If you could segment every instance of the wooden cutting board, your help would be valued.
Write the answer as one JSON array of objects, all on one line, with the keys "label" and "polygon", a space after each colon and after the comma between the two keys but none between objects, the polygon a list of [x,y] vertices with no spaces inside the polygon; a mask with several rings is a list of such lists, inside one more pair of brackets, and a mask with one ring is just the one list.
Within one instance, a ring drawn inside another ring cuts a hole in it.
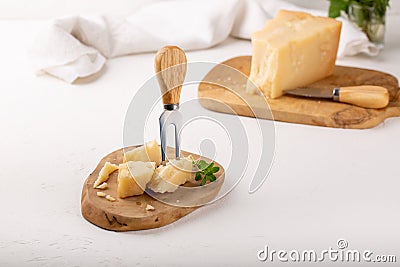
[{"label": "wooden cutting board", "polygon": [[[81,199],[81,212],[84,218],[95,225],[107,230],[118,231],[142,230],[161,227],[171,223],[199,208],[199,206],[195,207],[179,207],[166,204],[155,199],[145,193],[143,195],[120,199],[117,196],[117,184],[118,170],[112,173],[107,181],[108,189],[104,190],[94,189],[93,185],[101,169],[107,161],[114,164],[119,164],[123,162],[123,149],[119,149],[104,157],[86,180],[83,187]],[[203,199],[211,200],[214,199],[220,190],[224,180],[224,170],[222,166],[216,162],[213,163],[221,169],[216,174],[217,180],[202,187],[198,191]],[[99,190],[116,198],[116,202],[111,202],[106,199],[96,196]],[[147,211],[146,207],[148,203],[156,209],[152,211]],[[181,151],[182,156],[187,156],[190,154],[196,157],[196,154]],[[174,155],[174,150],[169,148],[168,154]],[[184,186],[193,187],[195,185],[188,182]],[[212,160],[204,158],[208,162]],[[174,194],[175,193],[164,193],[166,194]]]},{"label": "wooden cutting board", "polygon": [[[283,96],[277,99],[267,99],[271,112],[265,112],[265,98],[259,95],[250,95],[245,92],[245,86],[250,72],[251,56],[241,56],[233,58],[221,63],[240,71],[243,75],[226,67],[216,66],[204,78],[198,89],[198,95],[201,105],[210,110],[244,116],[295,123],[340,128],[360,129],[371,128],[383,122],[386,118],[400,116],[400,97],[398,81],[395,77],[389,74],[377,71],[350,67],[336,66],[333,75],[325,79],[312,84],[307,87],[324,88],[333,88],[339,86],[366,85],[376,85],[385,87],[389,90],[391,102],[388,107],[381,109],[368,109],[346,104],[325,100],[305,98],[290,96]],[[235,93],[244,98],[248,105],[239,97]],[[235,92],[227,90],[224,86]]]}]

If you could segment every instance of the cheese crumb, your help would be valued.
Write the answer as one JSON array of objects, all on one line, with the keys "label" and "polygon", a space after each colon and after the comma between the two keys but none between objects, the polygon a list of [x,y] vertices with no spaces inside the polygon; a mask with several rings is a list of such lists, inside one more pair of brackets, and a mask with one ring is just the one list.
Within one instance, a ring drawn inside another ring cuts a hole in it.
[{"label": "cheese crumb", "polygon": [[106,194],[103,192],[97,192],[97,196],[100,197],[106,197]]},{"label": "cheese crumb", "polygon": [[152,211],[156,209],[152,206],[153,205],[148,204],[147,203],[146,210],[148,211]]},{"label": "cheese crumb", "polygon": [[103,183],[96,187],[96,189],[103,189],[101,190],[106,189],[108,188],[108,184],[105,182],[103,182]]},{"label": "cheese crumb", "polygon": [[116,199],[109,195],[105,195],[107,196],[105,198],[110,201],[113,202],[116,200]]}]

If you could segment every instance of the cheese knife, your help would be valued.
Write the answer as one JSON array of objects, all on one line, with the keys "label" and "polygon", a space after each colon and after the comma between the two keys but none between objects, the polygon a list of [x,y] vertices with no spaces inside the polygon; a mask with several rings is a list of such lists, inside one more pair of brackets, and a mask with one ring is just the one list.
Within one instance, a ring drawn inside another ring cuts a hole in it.
[{"label": "cheese knife", "polygon": [[180,140],[179,135],[182,124],[182,115],[179,110],[180,95],[183,83],[185,79],[187,67],[187,61],[185,53],[178,47],[174,46],[167,46],[160,49],[157,53],[155,59],[155,69],[159,86],[161,91],[164,110],[159,119],[161,147],[162,164],[165,165],[166,161],[167,148],[166,139],[167,129],[169,125],[174,125],[175,143],[175,154],[176,158],[180,158]]},{"label": "cheese knife", "polygon": [[376,109],[383,108],[387,106],[389,102],[389,93],[387,89],[383,87],[379,86],[365,85],[360,86],[337,87],[333,89],[325,88],[326,89],[312,88],[299,88],[285,91],[286,94],[297,96],[313,98],[330,99],[334,101],[350,104],[366,108],[372,108]]}]

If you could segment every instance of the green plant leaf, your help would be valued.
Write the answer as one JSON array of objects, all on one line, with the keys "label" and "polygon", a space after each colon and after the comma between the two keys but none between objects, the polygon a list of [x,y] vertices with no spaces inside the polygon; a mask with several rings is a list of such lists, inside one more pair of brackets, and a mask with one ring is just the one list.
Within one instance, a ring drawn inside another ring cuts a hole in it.
[{"label": "green plant leaf", "polygon": [[213,168],[214,164],[214,162],[211,162],[204,170],[205,173],[209,173],[212,168]]},{"label": "green plant leaf", "polygon": [[195,180],[197,181],[201,180],[202,177],[200,172],[197,172],[195,176]]},{"label": "green plant leaf", "polygon": [[335,18],[340,16],[342,11],[346,12],[346,14],[349,14],[349,7],[351,3],[357,4],[361,6],[362,7],[372,7],[374,8],[376,13],[379,17],[383,17],[386,13],[388,7],[390,7],[390,0],[327,0],[330,1],[329,11],[328,13],[329,17]]},{"label": "green plant leaf", "polygon": [[220,168],[217,166],[213,167],[210,171],[210,173],[214,173],[218,172]]},{"label": "green plant leaf", "polygon": [[330,0],[329,12],[328,13],[329,17],[334,18],[338,17],[341,15],[341,11],[346,11],[344,12],[348,13],[349,1],[350,0]]},{"label": "green plant leaf", "polygon": [[197,160],[196,166],[201,170],[203,170],[207,168],[208,164],[207,162],[203,160],[199,160],[198,162]]},{"label": "green plant leaf", "polygon": [[209,181],[212,182],[216,180],[216,176],[212,174],[209,176]]},{"label": "green plant leaf", "polygon": [[205,185],[207,181],[213,182],[218,178],[213,174],[217,172],[221,169],[217,166],[214,166],[214,162],[207,163],[205,160],[197,160],[199,161],[194,161],[191,163],[199,169],[196,173],[195,178],[196,182],[201,180],[200,185],[201,186]]}]

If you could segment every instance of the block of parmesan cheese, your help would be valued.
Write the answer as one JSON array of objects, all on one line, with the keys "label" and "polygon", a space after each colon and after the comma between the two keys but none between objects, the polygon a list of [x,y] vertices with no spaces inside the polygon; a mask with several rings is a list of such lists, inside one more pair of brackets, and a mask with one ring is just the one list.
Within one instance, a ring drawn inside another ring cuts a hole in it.
[{"label": "block of parmesan cheese", "polygon": [[147,184],[151,179],[153,175],[155,168],[155,162],[143,162],[139,161],[135,162],[131,161],[119,165],[118,183],[117,192],[119,198],[124,198],[132,196],[139,195],[143,194]]},{"label": "block of parmesan cheese", "polygon": [[341,26],[341,22],[331,18],[313,16],[307,13],[283,10],[280,10],[274,19],[268,21],[262,30],[253,33],[252,38],[253,51],[250,77],[246,89],[248,93],[256,93],[258,88],[269,98],[276,98],[284,94],[284,90],[289,90],[304,86],[324,78],[332,74],[334,69],[340,36]]}]

